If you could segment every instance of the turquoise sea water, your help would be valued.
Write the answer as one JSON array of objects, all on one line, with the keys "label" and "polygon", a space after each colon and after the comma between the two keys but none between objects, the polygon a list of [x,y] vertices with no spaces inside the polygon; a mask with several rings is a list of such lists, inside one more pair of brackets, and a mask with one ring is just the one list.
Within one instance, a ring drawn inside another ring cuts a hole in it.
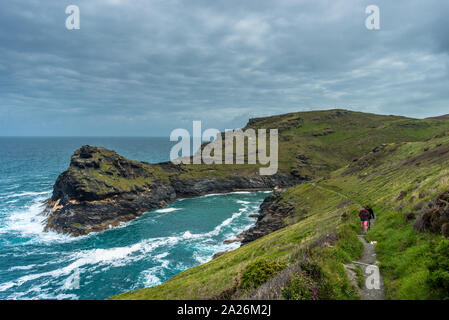
[{"label": "turquoise sea water", "polygon": [[258,207],[267,194],[263,192],[244,192],[216,195],[209,195],[198,198],[175,201],[165,208],[148,212],[137,219],[113,229],[80,237],[73,237],[52,232],[43,233],[42,201],[50,196],[53,184],[59,173],[67,168],[73,151],[82,145],[87,144],[108,147],[129,158],[153,163],[167,160],[172,143],[162,138],[0,138],[0,299],[102,299],[126,291],[159,284],[186,269],[210,260],[214,253],[239,247],[238,243],[224,245],[223,240],[230,239],[255,223],[248,215],[258,212]]}]

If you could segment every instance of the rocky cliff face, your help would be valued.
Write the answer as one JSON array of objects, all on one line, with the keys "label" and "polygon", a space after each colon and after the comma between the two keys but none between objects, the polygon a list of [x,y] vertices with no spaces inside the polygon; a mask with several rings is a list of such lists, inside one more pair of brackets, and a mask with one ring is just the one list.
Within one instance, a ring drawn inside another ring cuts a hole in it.
[{"label": "rocky cliff face", "polygon": [[129,160],[110,150],[98,147],[84,146],[72,155],[69,169],[61,174],[55,182],[52,198],[47,201],[47,209],[49,215],[45,229],[76,235],[80,235],[103,230],[134,218],[148,210],[165,206],[176,197],[175,191],[168,181],[157,176],[155,170],[148,164]]},{"label": "rocky cliff face", "polygon": [[282,228],[286,226],[285,219],[295,211],[295,207],[292,205],[280,203],[281,195],[282,190],[275,190],[271,195],[266,198],[260,207],[260,214],[255,225],[242,233],[236,237],[244,244],[248,243]]},{"label": "rocky cliff face", "polygon": [[289,186],[302,182],[301,178],[281,173],[273,176],[261,176],[253,173],[231,172],[224,176],[217,176],[206,172],[198,174],[194,177],[190,175],[182,176],[187,170],[185,165],[176,165],[169,163],[151,164],[129,160],[110,150],[104,148],[89,146],[83,146],[72,155],[69,169],[59,176],[55,183],[52,198],[47,200],[46,210],[49,215],[45,229],[75,235],[82,235],[116,226],[123,222],[131,220],[150,210],[163,207],[169,202],[178,198],[193,197],[211,193],[230,192],[243,189],[256,190],[271,189],[277,186]]}]

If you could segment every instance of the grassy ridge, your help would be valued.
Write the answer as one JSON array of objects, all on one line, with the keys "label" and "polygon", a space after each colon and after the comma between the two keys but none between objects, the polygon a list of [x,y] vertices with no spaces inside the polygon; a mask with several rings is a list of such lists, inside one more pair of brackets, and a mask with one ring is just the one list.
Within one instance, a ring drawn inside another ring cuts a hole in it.
[{"label": "grassy ridge", "polygon": [[246,127],[256,129],[263,128],[267,129],[274,128],[279,129],[279,167],[281,171],[317,178],[327,174],[346,165],[354,159],[359,157],[381,144],[408,141],[419,141],[433,136],[449,128],[449,121],[430,119],[419,120],[396,116],[388,116],[341,110],[327,110],[324,111],[300,112],[252,120]]},{"label": "grassy ridge", "polygon": [[331,179],[322,183],[325,187],[337,190],[360,202],[372,204],[378,216],[378,220],[374,228],[368,235],[368,239],[378,241],[377,250],[378,258],[381,263],[380,267],[385,279],[387,298],[396,299],[420,299],[443,298],[448,294],[443,292],[438,293],[432,288],[429,280],[431,275],[429,268],[438,254],[436,250],[442,239],[441,234],[419,233],[413,229],[413,220],[405,217],[418,215],[427,202],[443,192],[449,190],[448,168],[449,158],[449,137],[446,136],[423,142],[405,143],[397,145],[387,145],[378,155],[371,154],[361,159],[359,164],[354,164],[352,168],[345,168],[333,173]]}]

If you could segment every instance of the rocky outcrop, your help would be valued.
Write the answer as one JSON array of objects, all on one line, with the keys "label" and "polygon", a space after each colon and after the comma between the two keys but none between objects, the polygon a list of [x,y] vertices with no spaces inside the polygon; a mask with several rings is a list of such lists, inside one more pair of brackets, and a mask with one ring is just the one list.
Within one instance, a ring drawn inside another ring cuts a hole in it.
[{"label": "rocky outcrop", "polygon": [[422,232],[426,232],[441,233],[444,237],[449,237],[449,191],[448,191],[441,194],[437,197],[429,202],[426,207],[424,207],[414,223],[414,227],[417,231]]},{"label": "rocky outcrop", "polygon": [[242,245],[255,240],[282,228],[286,226],[285,222],[284,222],[287,217],[294,213],[295,208],[293,205],[285,204],[281,204],[280,202],[282,190],[276,190],[264,200],[260,207],[260,213],[256,223],[254,226],[238,235],[236,239],[241,239]]},{"label": "rocky outcrop", "polygon": [[77,236],[107,229],[133,219],[150,210],[163,207],[169,202],[178,198],[195,197],[210,193],[220,193],[241,190],[256,190],[271,189],[277,186],[289,186],[299,183],[303,180],[299,177],[281,173],[271,176],[261,176],[255,173],[241,172],[229,170],[229,174],[218,176],[211,174],[209,170],[195,169],[194,173],[190,172],[186,165],[175,165],[170,162],[154,164],[129,160],[110,150],[104,148],[89,146],[83,146],[72,155],[69,169],[61,174],[55,182],[52,198],[46,201],[46,210],[48,217],[45,230],[52,230]]},{"label": "rocky outcrop", "polygon": [[89,146],[84,146],[75,152],[71,159],[70,167],[58,177],[54,186],[52,198],[47,201],[47,211],[49,215],[45,230],[54,230],[58,232],[76,235],[87,234],[94,231],[100,231],[130,220],[149,210],[166,206],[168,202],[176,198],[175,191],[168,181],[159,177],[149,164],[129,160],[119,155],[113,151],[102,148]]}]

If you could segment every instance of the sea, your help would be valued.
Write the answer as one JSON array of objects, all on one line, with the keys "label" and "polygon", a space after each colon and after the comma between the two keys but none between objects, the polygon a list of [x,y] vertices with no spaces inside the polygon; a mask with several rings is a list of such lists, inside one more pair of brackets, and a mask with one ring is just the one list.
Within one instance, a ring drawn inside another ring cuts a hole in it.
[{"label": "sea", "polygon": [[236,249],[240,243],[223,244],[224,240],[231,239],[254,224],[255,220],[248,215],[258,213],[259,206],[269,192],[238,192],[223,194],[212,194],[196,198],[182,199],[170,203],[168,207],[148,212],[134,220],[111,229],[78,237],[43,231],[46,217],[43,213],[43,201],[51,196],[54,183],[59,174],[68,168],[71,156],[76,149],[86,144],[105,147],[131,159],[153,163],[168,161],[171,147],[175,144],[167,138],[89,137],[1,137],[0,142],[0,299],[104,299],[120,293],[161,284],[180,272],[211,260],[213,255],[218,252]]}]

